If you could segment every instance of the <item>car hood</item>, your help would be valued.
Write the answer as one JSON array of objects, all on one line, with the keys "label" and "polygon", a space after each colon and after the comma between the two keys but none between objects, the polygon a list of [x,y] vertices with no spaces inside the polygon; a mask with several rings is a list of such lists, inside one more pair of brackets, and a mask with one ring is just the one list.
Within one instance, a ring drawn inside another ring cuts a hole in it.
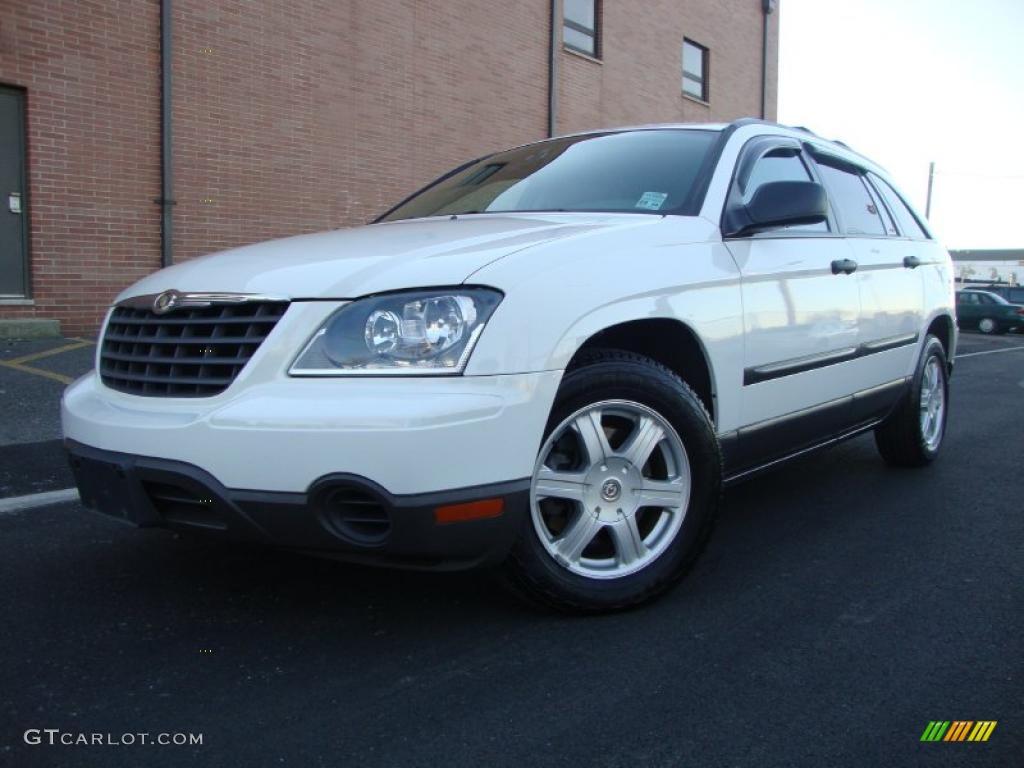
[{"label": "car hood", "polygon": [[486,214],[399,221],[287,238],[245,246],[183,262],[150,275],[123,292],[117,300],[175,289],[179,291],[252,293],[291,299],[348,298],[396,289],[459,284],[480,268],[515,252],[555,240],[607,229],[647,226],[661,219],[655,215],[579,214]]}]

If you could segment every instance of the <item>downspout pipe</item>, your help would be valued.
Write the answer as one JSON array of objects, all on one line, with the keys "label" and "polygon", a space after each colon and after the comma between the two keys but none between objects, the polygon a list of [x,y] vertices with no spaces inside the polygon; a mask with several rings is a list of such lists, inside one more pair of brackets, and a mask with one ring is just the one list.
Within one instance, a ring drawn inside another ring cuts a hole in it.
[{"label": "downspout pipe", "polygon": [[561,0],[551,0],[550,5],[551,16],[550,23],[548,86],[547,136],[552,137],[556,134],[557,118],[557,90],[558,68],[558,54],[560,45],[561,23]]},{"label": "downspout pipe", "polygon": [[161,0],[160,13],[160,57],[161,79],[160,105],[161,125],[161,187],[160,198],[156,201],[161,207],[161,267],[167,267],[173,263],[172,239],[173,231],[172,207],[175,203],[173,196],[172,159],[172,81],[171,77],[172,61],[171,39],[172,25],[171,0]]},{"label": "downspout pipe", "polygon": [[761,119],[767,119],[768,64],[769,62],[769,33],[770,29],[769,18],[776,6],[777,0],[762,0],[763,21],[762,28],[762,66],[761,89]]}]

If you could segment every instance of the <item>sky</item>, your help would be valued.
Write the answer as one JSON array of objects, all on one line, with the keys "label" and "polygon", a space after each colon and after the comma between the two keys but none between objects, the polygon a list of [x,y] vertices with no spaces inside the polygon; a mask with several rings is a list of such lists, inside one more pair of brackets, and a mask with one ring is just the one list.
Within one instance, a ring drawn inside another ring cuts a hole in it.
[{"label": "sky", "polygon": [[947,248],[1024,248],[1024,78],[1024,0],[780,0],[779,122],[807,127],[823,137],[842,140],[886,169],[922,214],[925,210],[929,162],[936,162],[930,223]]}]

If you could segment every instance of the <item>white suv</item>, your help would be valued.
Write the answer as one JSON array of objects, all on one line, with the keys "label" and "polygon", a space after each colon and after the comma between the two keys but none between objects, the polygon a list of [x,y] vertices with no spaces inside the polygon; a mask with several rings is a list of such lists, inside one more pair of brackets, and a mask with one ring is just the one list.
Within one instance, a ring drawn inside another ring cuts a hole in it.
[{"label": "white suv", "polygon": [[486,156],[453,170],[367,226],[252,245],[173,266],[142,280],[119,296],[104,324],[96,371],[71,385],[62,402],[66,442],[84,505],[143,526],[165,526],[264,542],[334,557],[413,568],[460,568],[501,563],[509,581],[537,601],[582,612],[613,609],[644,601],[678,580],[706,542],[724,483],[871,429],[883,458],[894,465],[926,465],[935,458],[943,438],[956,332],[951,259],[880,168],[842,145],[801,130],[746,119],[729,125],[650,126],[561,137]]}]

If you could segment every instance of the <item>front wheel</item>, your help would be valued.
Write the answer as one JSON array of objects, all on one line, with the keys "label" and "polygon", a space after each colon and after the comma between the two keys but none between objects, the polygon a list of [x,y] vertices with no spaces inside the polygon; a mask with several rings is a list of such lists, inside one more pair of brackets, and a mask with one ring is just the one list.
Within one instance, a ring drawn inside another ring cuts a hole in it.
[{"label": "front wheel", "polygon": [[929,335],[926,339],[909,389],[896,409],[875,431],[876,445],[885,461],[894,466],[915,467],[929,465],[937,456],[944,437],[948,412],[948,367],[944,348],[937,337]]},{"label": "front wheel", "polygon": [[589,612],[615,610],[644,602],[680,580],[707,540],[718,504],[721,481],[721,456],[710,418],[695,393],[671,371],[642,356],[614,350],[593,351],[563,378],[536,462],[532,480],[529,519],[506,566],[510,583],[529,598],[558,609]]},{"label": "front wheel", "polygon": [[998,324],[993,318],[982,318],[978,324],[978,328],[982,334],[993,334],[997,333],[999,329]]}]

